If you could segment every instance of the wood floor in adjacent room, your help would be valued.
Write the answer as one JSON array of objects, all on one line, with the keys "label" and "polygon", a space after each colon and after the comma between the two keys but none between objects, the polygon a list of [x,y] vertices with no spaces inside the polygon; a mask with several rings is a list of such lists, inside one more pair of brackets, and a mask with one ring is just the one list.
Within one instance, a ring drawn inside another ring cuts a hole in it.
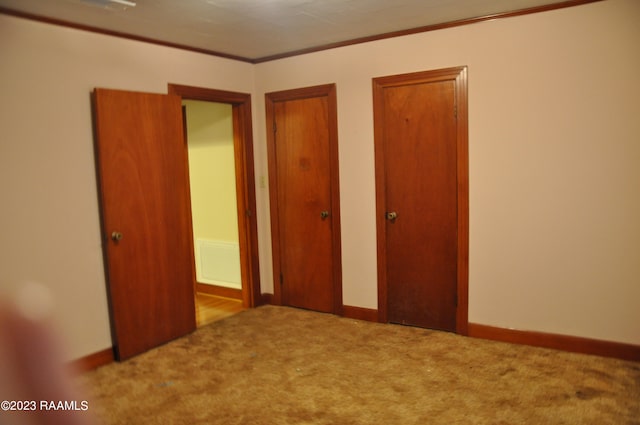
[{"label": "wood floor in adjacent room", "polygon": [[223,297],[198,292],[196,295],[196,322],[198,327],[200,327],[236,314],[244,310],[241,300]]}]

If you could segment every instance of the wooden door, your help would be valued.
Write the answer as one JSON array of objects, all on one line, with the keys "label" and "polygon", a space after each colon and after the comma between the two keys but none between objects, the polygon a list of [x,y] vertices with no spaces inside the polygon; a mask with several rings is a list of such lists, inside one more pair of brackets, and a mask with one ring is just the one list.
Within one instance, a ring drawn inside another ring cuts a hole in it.
[{"label": "wooden door", "polygon": [[465,274],[467,245],[466,226],[467,206],[466,114],[462,115],[466,109],[465,69],[455,69],[374,79],[374,93],[378,230],[379,283],[384,286],[381,291],[382,311],[387,321],[449,331],[466,328],[466,295],[462,294],[465,306],[460,304],[460,290],[466,286]]},{"label": "wooden door", "polygon": [[103,239],[105,247],[108,287],[114,343],[117,359],[123,360],[193,331],[195,323],[193,252],[187,166],[180,97],[102,89],[96,89],[94,93],[94,115],[96,134],[96,150],[101,202]]},{"label": "wooden door", "polygon": [[272,235],[274,256],[275,292],[277,300],[282,304],[319,311],[338,313],[341,307],[340,248],[337,172],[337,138],[335,98],[335,85],[324,86],[267,94],[267,118],[270,131],[269,143],[270,153],[270,177],[272,212]]}]

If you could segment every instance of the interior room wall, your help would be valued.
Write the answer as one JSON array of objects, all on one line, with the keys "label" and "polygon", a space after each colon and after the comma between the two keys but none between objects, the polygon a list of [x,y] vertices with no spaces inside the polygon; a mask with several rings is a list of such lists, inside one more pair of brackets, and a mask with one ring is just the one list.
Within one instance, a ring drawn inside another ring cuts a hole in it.
[{"label": "interior room wall", "polygon": [[[259,64],[256,71],[256,89],[260,93],[328,83],[337,83],[344,305],[377,309],[377,289],[372,83],[374,77],[468,65],[470,180],[469,322],[508,328],[546,332],[639,344],[640,340],[640,280],[640,119],[640,79],[636,78],[640,63],[640,1],[614,0],[372,42]],[[260,141],[265,139],[264,118],[256,121]],[[263,286],[271,285],[268,273],[263,273]],[[265,116],[261,104],[256,116]]]},{"label": "interior room wall", "polygon": [[28,280],[39,281],[50,288],[55,298],[54,318],[68,342],[69,358],[76,358],[106,349],[111,345],[101,244],[89,95],[94,87],[166,93],[167,82],[252,93],[259,246],[262,292],[273,292],[268,191],[261,183],[267,172],[263,93],[327,83],[337,83],[341,197],[343,294],[345,305],[377,309],[375,206],[371,77],[466,65],[469,73],[470,225],[469,319],[475,323],[640,344],[640,284],[640,196],[640,112],[639,49],[640,1],[610,0],[576,7],[361,44],[254,65],[0,15],[0,94],[0,193],[3,201],[0,210],[0,291],[11,292]]},{"label": "interior room wall", "polygon": [[66,343],[69,358],[74,359],[110,348],[111,343],[101,240],[93,143],[90,92],[96,87],[160,93],[167,93],[167,83],[183,84],[252,94],[254,67],[250,64],[26,20],[0,14],[0,90],[3,100],[0,104],[0,221],[0,292],[13,293],[27,281],[36,281],[49,288],[54,296],[53,319]]}]

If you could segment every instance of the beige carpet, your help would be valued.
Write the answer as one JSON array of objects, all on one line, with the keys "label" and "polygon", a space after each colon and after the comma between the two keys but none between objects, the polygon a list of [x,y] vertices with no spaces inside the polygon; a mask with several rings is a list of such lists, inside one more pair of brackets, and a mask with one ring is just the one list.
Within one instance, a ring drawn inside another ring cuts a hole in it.
[{"label": "beige carpet", "polygon": [[107,365],[80,377],[93,413],[104,424],[454,424],[640,424],[640,363],[493,342],[411,327],[365,322],[285,307],[265,306],[249,310],[199,329],[194,333],[125,362]]}]

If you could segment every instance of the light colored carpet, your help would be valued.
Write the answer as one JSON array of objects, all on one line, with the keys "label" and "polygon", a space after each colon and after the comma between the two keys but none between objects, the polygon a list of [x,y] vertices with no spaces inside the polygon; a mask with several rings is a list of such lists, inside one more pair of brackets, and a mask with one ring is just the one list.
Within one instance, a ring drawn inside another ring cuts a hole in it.
[{"label": "light colored carpet", "polygon": [[92,413],[106,424],[417,424],[640,424],[640,363],[481,340],[424,329],[359,321],[286,307],[263,306],[203,327],[191,334],[125,362],[111,364],[82,375],[80,381],[87,391]]}]

